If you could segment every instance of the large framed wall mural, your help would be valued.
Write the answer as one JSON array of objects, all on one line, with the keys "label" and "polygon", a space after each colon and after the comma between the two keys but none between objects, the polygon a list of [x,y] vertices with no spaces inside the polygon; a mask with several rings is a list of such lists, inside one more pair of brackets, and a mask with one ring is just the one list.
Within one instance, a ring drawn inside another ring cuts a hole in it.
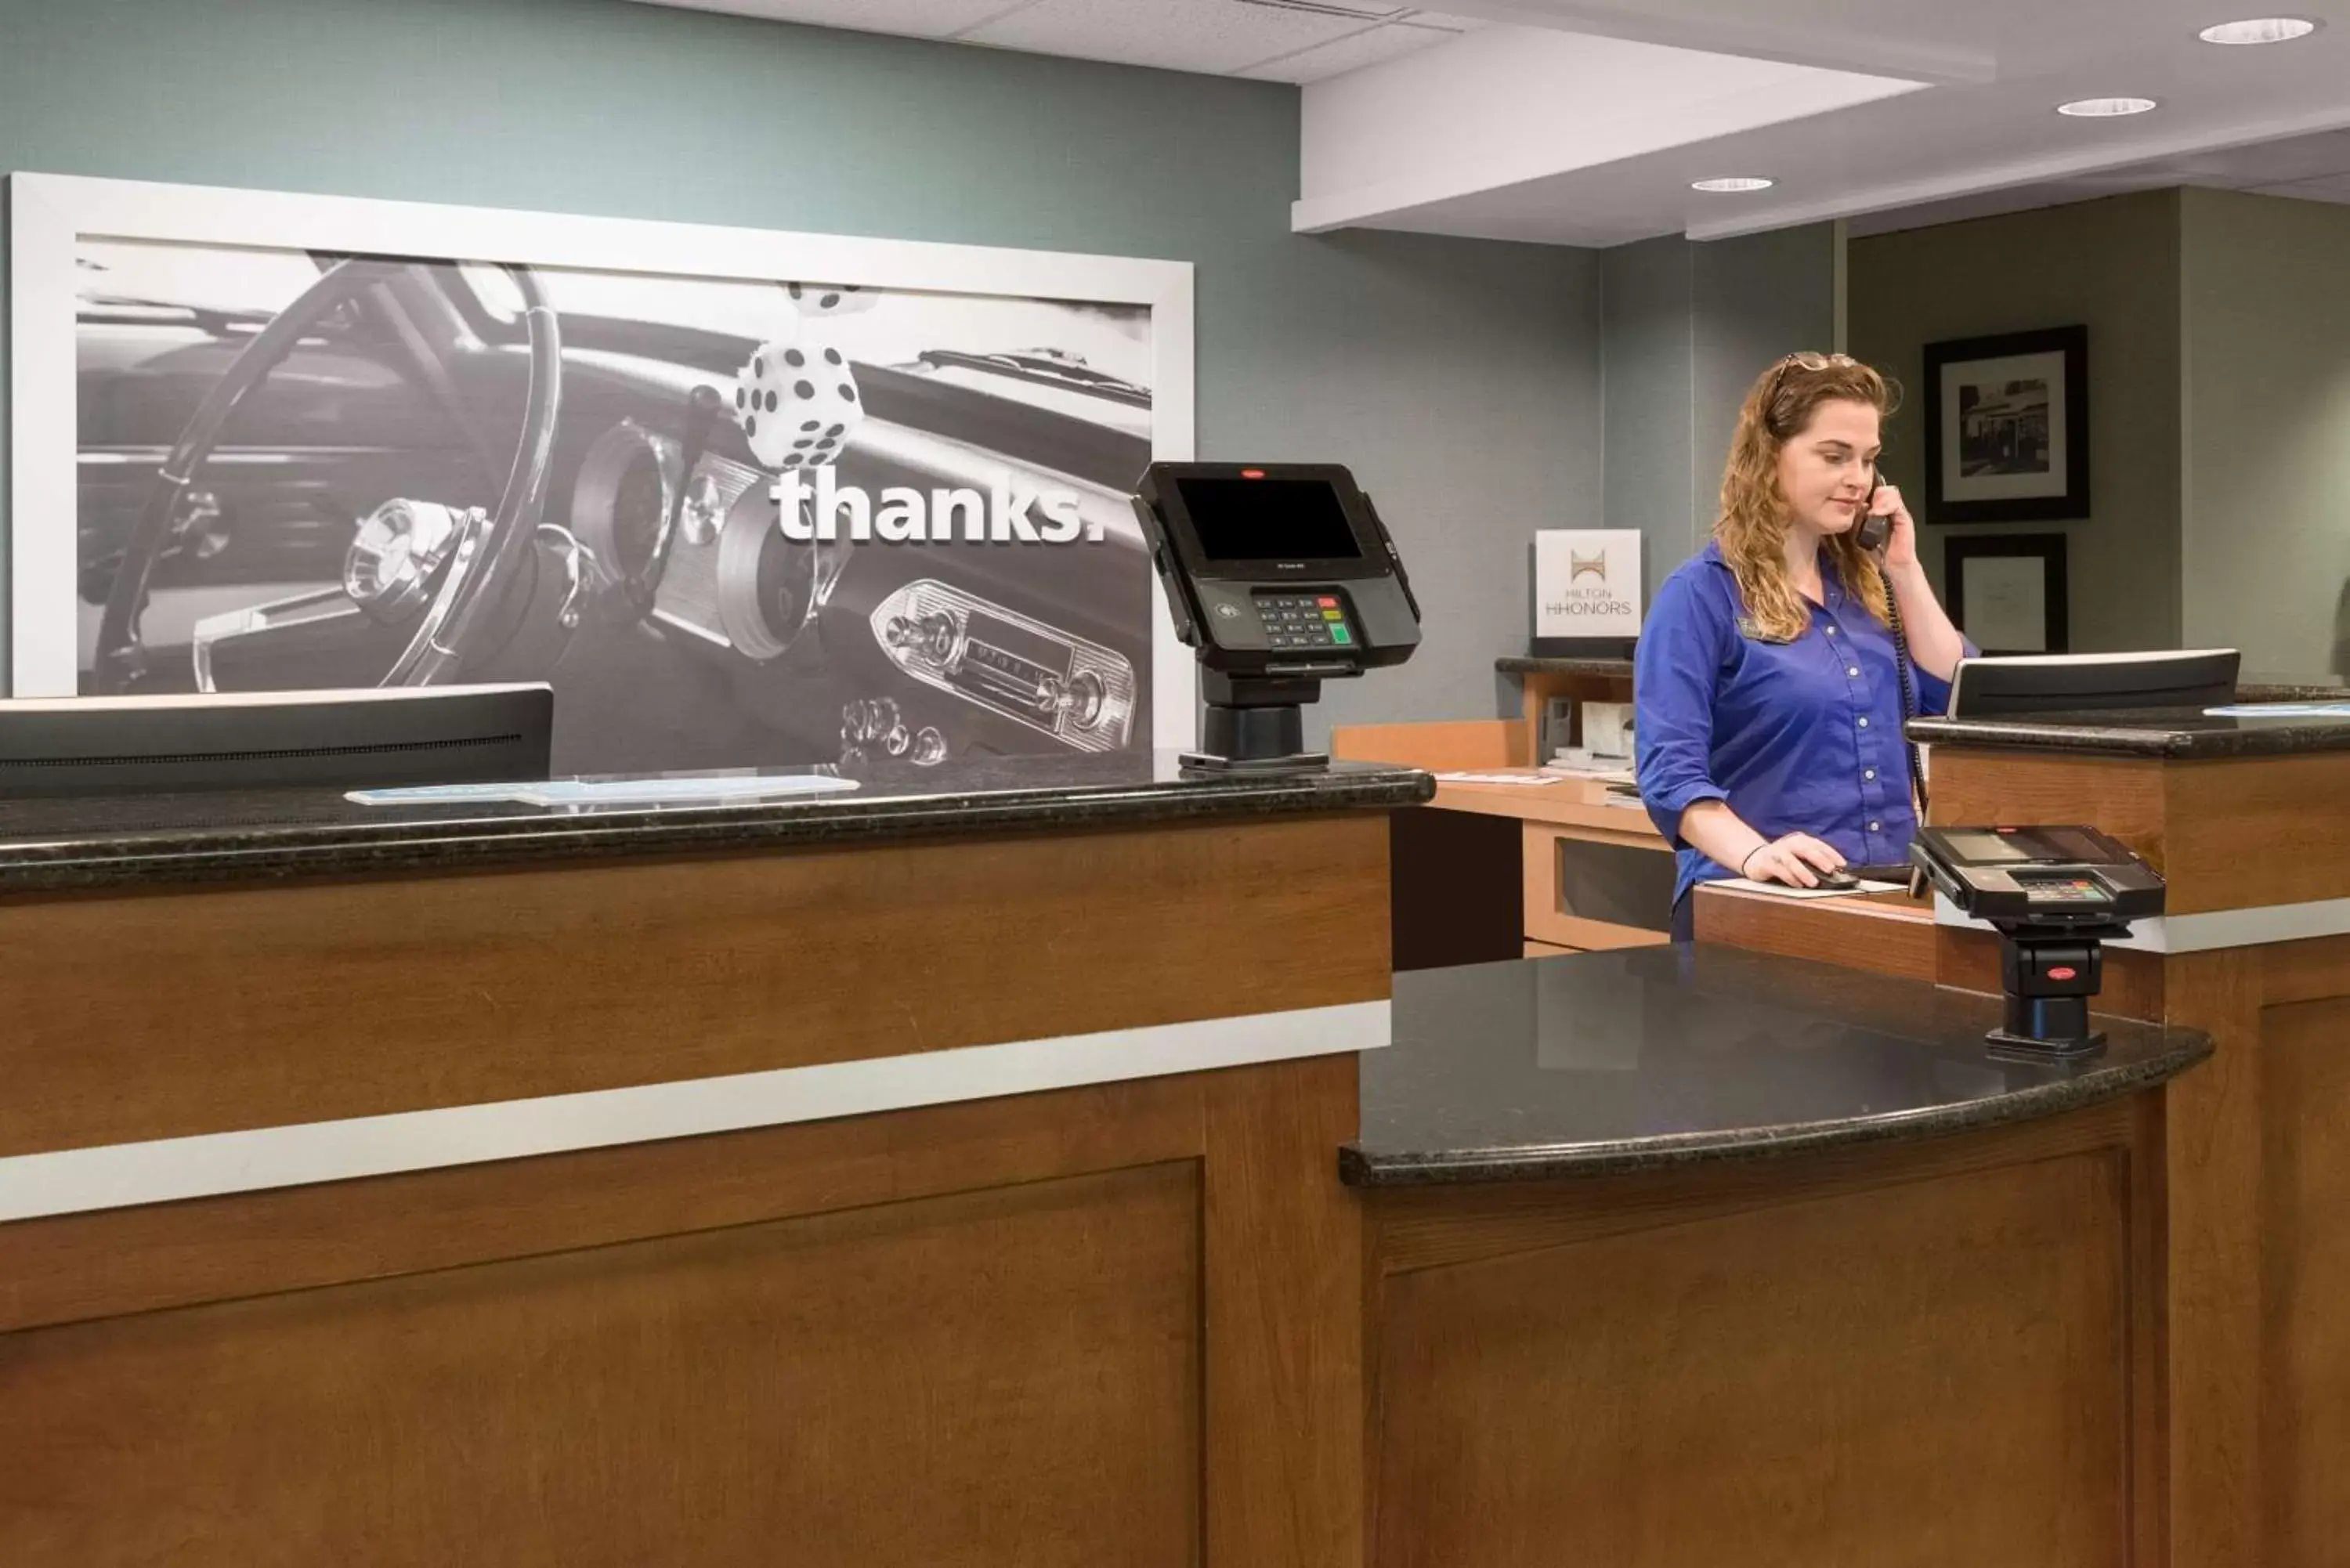
[{"label": "large framed wall mural", "polygon": [[1196,667],[1176,641],[1127,493],[1149,461],[1192,456],[1191,274],[1188,264],[20,174],[11,177],[11,688],[16,696],[267,690],[544,679],[556,691],[556,767],[565,774],[1118,751],[1190,742]]}]

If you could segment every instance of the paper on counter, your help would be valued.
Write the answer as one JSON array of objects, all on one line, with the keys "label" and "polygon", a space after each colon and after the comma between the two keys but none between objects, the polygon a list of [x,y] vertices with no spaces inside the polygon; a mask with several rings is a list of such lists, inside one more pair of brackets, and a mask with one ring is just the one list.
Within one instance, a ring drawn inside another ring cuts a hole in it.
[{"label": "paper on counter", "polygon": [[1907,890],[1904,884],[1864,880],[1850,888],[1797,888],[1775,882],[1756,881],[1742,877],[1711,880],[1700,885],[1758,892],[1789,898],[1803,899],[1854,896],[1861,894]]},{"label": "paper on counter", "polygon": [[1636,777],[1627,758],[1562,752],[1541,764],[1542,771],[1549,774],[1602,783],[1633,784]]},{"label": "paper on counter", "polygon": [[1547,774],[1519,772],[1500,773],[1491,772],[1438,772],[1432,775],[1440,782],[1471,784],[1546,785],[1567,781],[1568,775],[1555,774]]}]

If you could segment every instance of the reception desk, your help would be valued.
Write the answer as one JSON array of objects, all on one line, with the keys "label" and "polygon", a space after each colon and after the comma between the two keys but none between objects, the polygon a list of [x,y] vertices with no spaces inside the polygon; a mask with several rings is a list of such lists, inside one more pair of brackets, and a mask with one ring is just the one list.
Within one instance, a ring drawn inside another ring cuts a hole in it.
[{"label": "reception desk", "polygon": [[1981,1037],[2001,1013],[1995,1000],[1820,965],[1687,944],[1398,974],[1395,1047],[1363,1058],[1362,1128],[1342,1168],[1366,1199],[1369,1561],[1382,1568],[1675,1568],[1700,1564],[2032,1563],[2042,1567],[2164,1562],[2165,1100],[2193,1086],[2210,1043],[2194,1031],[2120,1023],[2102,1059],[2057,1066],[1993,1062]]},{"label": "reception desk", "polygon": [[0,1050],[13,1089],[0,1120],[0,1553],[6,1563],[889,1563],[1383,1566],[2162,1561],[2178,1367],[2178,1105],[2208,1102],[2198,1028],[2119,1022],[2106,1057],[2061,1068],[1993,1063],[1981,1045],[1997,1004],[1921,982],[1720,948],[1650,948],[1390,974],[1386,818],[1430,795],[1427,774],[1361,765],[1304,780],[1192,780],[1143,760],[877,780],[849,797],[724,810],[564,815],[514,806],[363,813],[330,794],[0,807]]},{"label": "reception desk", "polygon": [[[2213,1036],[2216,1056],[2174,1092],[2158,1178],[2168,1193],[2171,1259],[2168,1300],[2172,1563],[2293,1568],[2340,1562],[2350,1523],[2350,722],[2151,712],[2045,716],[2026,721],[1918,720],[1910,732],[1931,746],[1931,821],[1953,825],[2091,823],[2127,844],[2166,875],[2168,912],[2108,950],[2101,1012],[2191,1026]],[[1890,898],[1795,902],[1706,888],[1696,903],[1698,937],[1985,992],[1998,990],[1998,941],[1949,908]]]},{"label": "reception desk", "polygon": [[1387,812],[1429,795],[1425,774],[1353,766],[1305,780],[1187,780],[1146,756],[916,772],[837,797],[726,809],[567,814],[515,805],[366,810],[330,794],[0,804],[0,1559],[14,1568],[106,1564],[968,1563],[1342,1564],[1360,1559],[1360,1220],[1332,1164],[1356,1127],[1356,1053],[1389,1038]]}]

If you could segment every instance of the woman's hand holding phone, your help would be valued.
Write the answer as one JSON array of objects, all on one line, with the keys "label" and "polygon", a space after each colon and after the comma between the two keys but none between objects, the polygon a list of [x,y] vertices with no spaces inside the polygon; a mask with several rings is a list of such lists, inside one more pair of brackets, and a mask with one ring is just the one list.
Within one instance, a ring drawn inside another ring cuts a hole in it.
[{"label": "woman's hand holding phone", "polygon": [[1789,886],[1808,888],[1819,886],[1819,873],[1839,870],[1846,865],[1846,858],[1831,846],[1807,834],[1791,833],[1755,846],[1739,868],[1739,874],[1750,881],[1775,881]]},{"label": "woman's hand holding phone", "polygon": [[1864,505],[1859,530],[1865,547],[1875,549],[1881,545],[1885,551],[1884,560],[1887,572],[1907,572],[1918,565],[1915,524],[1897,486],[1879,484],[1873,487]]}]

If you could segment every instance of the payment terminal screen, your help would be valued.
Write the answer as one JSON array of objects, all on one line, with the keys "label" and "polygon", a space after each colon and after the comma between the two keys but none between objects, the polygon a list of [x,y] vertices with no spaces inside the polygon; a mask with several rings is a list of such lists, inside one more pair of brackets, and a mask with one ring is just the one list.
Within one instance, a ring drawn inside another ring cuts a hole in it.
[{"label": "payment terminal screen", "polygon": [[1946,841],[1954,852],[1970,864],[2001,864],[2025,861],[2033,857],[2026,848],[2016,842],[2014,836],[1979,831],[1953,831],[1945,835]]},{"label": "payment terminal screen", "polygon": [[1336,491],[1327,482],[1311,480],[1182,478],[1176,484],[1206,557],[1217,561],[1356,559],[1362,554]]}]

